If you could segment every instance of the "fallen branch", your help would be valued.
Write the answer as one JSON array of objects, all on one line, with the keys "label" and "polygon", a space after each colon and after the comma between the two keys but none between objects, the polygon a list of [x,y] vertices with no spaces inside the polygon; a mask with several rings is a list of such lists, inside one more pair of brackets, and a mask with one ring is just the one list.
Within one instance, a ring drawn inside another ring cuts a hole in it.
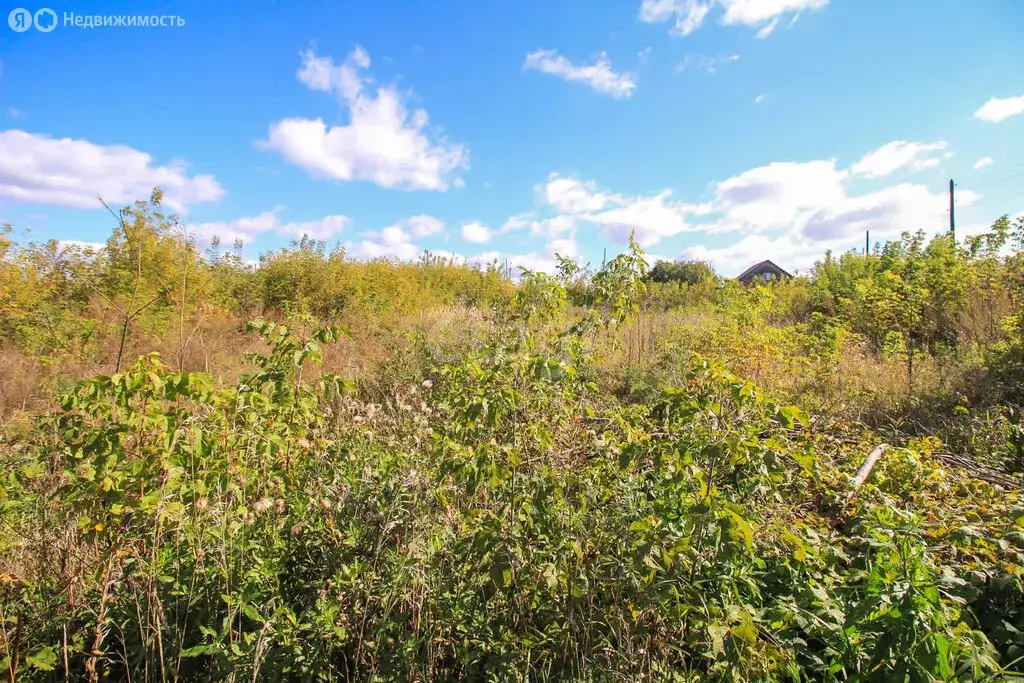
[{"label": "fallen branch", "polygon": [[847,505],[851,501],[857,491],[866,481],[875,465],[884,453],[892,447],[887,444],[879,444],[869,453],[864,462],[857,472],[852,483],[852,489],[848,494],[846,500]]},{"label": "fallen branch", "polygon": [[[1001,473],[994,469],[983,465],[970,458],[949,453],[934,453],[932,457],[946,467],[955,468],[969,477],[1006,489],[1022,489],[1022,483]],[[847,504],[851,501],[857,491],[865,482],[870,475],[874,467],[885,451],[893,447],[887,444],[880,444],[870,452],[854,477],[851,490],[848,494],[846,500]]]},{"label": "fallen branch", "polygon": [[981,464],[968,457],[947,453],[934,453],[933,457],[945,466],[957,468],[967,475],[981,481],[1008,489],[1018,489],[1022,488],[1020,481],[1011,478],[992,468]]}]

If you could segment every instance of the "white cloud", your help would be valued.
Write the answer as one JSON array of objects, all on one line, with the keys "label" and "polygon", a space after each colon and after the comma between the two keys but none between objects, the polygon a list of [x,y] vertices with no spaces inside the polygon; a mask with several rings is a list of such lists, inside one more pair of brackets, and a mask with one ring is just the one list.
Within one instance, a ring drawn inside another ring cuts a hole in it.
[{"label": "white cloud", "polygon": [[989,166],[990,166],[995,162],[991,156],[986,156],[979,159],[974,163],[973,168],[976,170]]},{"label": "white cloud", "polygon": [[407,110],[402,93],[394,86],[371,87],[371,80],[363,72],[370,67],[370,57],[363,48],[357,46],[339,66],[330,57],[319,57],[309,50],[302,53],[303,64],[297,73],[298,79],[311,89],[335,94],[348,114],[348,124],[329,126],[321,119],[289,118],[270,125],[268,139],[259,143],[261,147],[277,151],[289,162],[302,168],[315,177],[344,181],[366,180],[387,188],[445,190],[460,179],[450,177],[457,171],[468,167],[468,152],[464,146],[451,143],[440,137],[432,140],[427,131],[429,118],[425,109]]},{"label": "white cloud", "polygon": [[674,17],[675,21],[672,33],[678,35],[685,36],[690,34],[702,25],[711,7],[710,2],[704,2],[700,0],[643,0],[640,11],[640,20],[649,23],[662,23]]},{"label": "white cloud", "polygon": [[572,233],[574,234],[576,226],[576,219],[570,215],[558,215],[553,217],[545,219],[531,221],[529,225],[531,234],[535,236],[542,237],[551,240],[555,240],[566,234]]},{"label": "white cloud", "polygon": [[[799,163],[776,163],[750,170],[717,184],[715,212],[722,215],[716,222],[697,226],[710,232],[735,231],[745,235],[737,242],[724,248],[690,247],[683,252],[682,257],[709,260],[726,275],[736,274],[752,264],[768,257],[789,271],[808,268],[829,249],[840,252],[861,244],[867,230],[873,239],[892,239],[904,231],[942,229],[946,226],[948,198],[944,188],[931,189],[921,184],[902,183],[857,196],[848,194],[846,184],[854,176],[850,172],[836,168],[834,160]],[[981,195],[966,189],[960,192],[958,202],[964,206],[975,204]]]},{"label": "white cloud", "polygon": [[1024,95],[1015,97],[1003,98],[994,97],[989,100],[977,110],[973,114],[974,118],[989,122],[999,122],[1016,115],[1024,113]]},{"label": "white cloud", "polygon": [[767,100],[768,95],[764,93],[762,93],[757,95],[754,99],[754,104],[758,104],[762,103],[766,98]]},{"label": "white cloud", "polygon": [[311,50],[306,50],[300,53],[303,59],[303,65],[297,74],[299,80],[312,90],[327,92],[335,92],[346,101],[354,100],[359,96],[364,86],[364,81],[361,71],[370,68],[370,59],[368,53],[360,46],[356,46],[349,55],[345,62],[340,65],[335,65],[332,59],[319,57]]},{"label": "white cloud", "polygon": [[665,238],[693,229],[686,219],[686,215],[695,211],[693,206],[671,201],[671,190],[666,190],[653,196],[622,198],[615,207],[599,212],[591,213],[580,218],[604,227],[609,235],[620,242],[626,242],[630,234],[635,232],[637,241],[644,247],[653,246]]},{"label": "white cloud", "polygon": [[244,217],[228,222],[207,222],[188,227],[188,231],[204,241],[217,237],[224,243],[230,244],[240,239],[243,243],[252,243],[257,236],[270,231],[282,236],[298,239],[305,235],[314,240],[325,240],[335,237],[351,224],[351,219],[342,215],[329,215],[317,220],[302,222],[290,222],[282,223],[279,219],[279,213],[285,208],[281,206],[253,217]]},{"label": "white cloud", "polygon": [[395,223],[395,226],[410,233],[413,237],[422,238],[442,234],[445,228],[445,224],[438,219],[427,215],[419,215],[400,220]]},{"label": "white cloud", "polygon": [[617,98],[631,98],[637,83],[632,75],[615,72],[605,53],[601,53],[593,65],[575,65],[554,50],[538,50],[527,55],[523,66],[524,70],[534,70],[555,76],[567,81],[585,83],[597,92]]},{"label": "white cloud", "polygon": [[911,163],[911,169],[914,171],[918,171],[938,166],[941,161],[937,158],[926,158],[924,159],[918,159]]},{"label": "white cloud", "polygon": [[[803,235],[815,242],[827,242],[831,240],[847,241],[861,235],[868,229],[873,235],[893,237],[905,230],[914,231],[920,228],[927,230],[929,226],[941,226],[945,224],[949,196],[943,191],[932,192],[924,185],[904,183],[857,197],[845,197],[842,202],[821,209],[805,218],[801,217]],[[966,206],[974,203],[980,197],[976,193],[964,189],[957,198],[960,204]]]},{"label": "white cloud", "polygon": [[867,154],[851,167],[852,173],[871,178],[887,176],[900,169],[908,166],[915,171],[938,165],[939,159],[926,156],[932,153],[943,150],[947,147],[947,143],[943,141],[932,143],[913,142],[902,140],[898,140],[889,143]]},{"label": "white cloud", "polygon": [[0,196],[19,202],[82,208],[101,208],[98,197],[114,206],[128,204],[140,199],[148,199],[155,186],[163,188],[165,203],[174,210],[183,212],[193,204],[218,200],[226,193],[211,174],[190,175],[186,163],[176,160],[165,166],[155,166],[151,155],[122,145],[98,145],[85,140],[65,138],[59,139],[18,130],[0,131]]},{"label": "white cloud", "polygon": [[106,249],[106,243],[102,242],[97,242],[74,240],[57,240],[58,247],[62,250],[67,249],[77,249],[85,251],[90,251],[97,252]]},{"label": "white cloud", "polygon": [[387,235],[387,228],[379,233],[368,234],[365,239],[357,243],[347,243],[345,247],[347,252],[358,258],[367,259],[375,259],[382,258],[406,261],[415,260],[424,250],[414,243],[405,241],[396,241]]},{"label": "white cloud", "polygon": [[341,233],[352,220],[342,215],[331,215],[315,221],[299,222],[290,222],[277,227],[277,231],[282,235],[296,238],[300,238],[305,235],[312,239],[319,240],[329,239]]},{"label": "white cloud", "polygon": [[[858,196],[848,195],[846,184],[852,174],[835,167],[835,160],[804,162],[771,163],[751,170],[717,184],[715,212],[723,215],[716,223],[701,226],[713,232],[736,231],[751,233],[773,231],[788,231],[816,242],[848,238],[869,229],[877,234],[897,234],[903,230],[914,230],[941,222],[947,207],[945,190],[932,192],[925,185],[904,183]],[[971,204],[979,198],[976,193],[964,189],[959,197],[962,204]]]},{"label": "white cloud", "polygon": [[550,273],[554,273],[557,268],[557,260],[555,254],[579,261],[578,250],[574,236],[547,242],[542,249],[524,253],[508,253],[497,251],[488,251],[466,258],[467,262],[474,265],[484,266],[495,263],[502,267],[507,263],[514,278],[518,278],[520,273],[519,268],[523,267],[529,270]]},{"label": "white cloud", "polygon": [[697,70],[704,71],[709,74],[714,74],[720,65],[734,62],[740,60],[740,55],[736,54],[719,55],[713,57],[687,54],[682,62],[678,63],[675,68],[676,72],[683,72],[692,68]]},{"label": "white cloud", "polygon": [[753,232],[785,228],[794,224],[801,215],[840,203],[844,197],[843,183],[849,174],[845,171],[837,169],[835,159],[804,162],[776,162],[749,170],[717,184],[714,211],[723,215],[720,221],[704,225],[711,232],[734,231]]},{"label": "white cloud", "polygon": [[[421,238],[441,234],[444,230],[444,222],[424,214],[401,220],[379,231],[369,231],[362,233],[363,240],[356,242],[348,242],[344,244],[347,252],[358,258],[374,259],[379,258],[393,258],[407,261],[417,259],[424,251],[423,247],[413,242],[413,238]],[[441,251],[432,251],[434,255],[457,257],[459,255]]]},{"label": "white cloud", "polygon": [[783,17],[790,14],[794,15],[788,26],[794,24],[800,12],[822,9],[830,0],[642,0],[638,19],[647,23],[662,23],[674,19],[674,25],[670,32],[674,35],[687,36],[702,25],[714,5],[724,10],[720,23],[727,25],[740,25],[759,28],[756,38],[764,38],[773,32]]},{"label": "white cloud", "polygon": [[725,11],[722,23],[728,25],[760,26],[776,21],[784,15],[821,9],[827,5],[830,0],[717,0]]},{"label": "white cloud", "polygon": [[759,234],[750,235],[731,245],[721,248],[709,248],[702,245],[685,248],[678,258],[686,260],[697,260],[709,262],[716,271],[728,277],[737,275],[750,266],[766,259],[770,259],[789,272],[799,269],[805,269],[823,256],[821,246],[795,242],[790,235],[784,234],[774,238]]},{"label": "white cloud", "polygon": [[[597,182],[554,174],[537,191],[539,204],[556,214],[539,220],[531,214],[513,218],[521,228],[529,225],[532,233],[554,243],[562,233],[574,236],[578,227],[593,226],[621,245],[634,230],[638,241],[646,250],[670,237],[689,232],[738,234],[740,240],[727,248],[692,247],[683,254],[689,258],[708,258],[719,268],[739,272],[755,262],[770,257],[786,269],[807,268],[828,249],[842,251],[862,243],[865,230],[875,239],[890,239],[905,231],[941,229],[946,225],[948,201],[945,185],[933,187],[905,182],[854,195],[850,190],[854,180],[887,176],[899,168],[921,169],[935,165],[946,142],[924,143],[896,141],[871,152],[847,169],[839,167],[835,159],[775,162],[750,169],[714,184],[711,201],[694,203],[676,200],[671,190],[639,195],[620,194],[598,186]],[[963,188],[958,195],[961,206],[975,204],[981,195]]]},{"label": "white cloud", "polygon": [[529,227],[536,222],[533,219],[533,213],[528,213],[520,214],[509,217],[503,224],[501,230],[505,232],[509,232],[518,230]]},{"label": "white cloud", "polygon": [[461,238],[466,241],[477,244],[486,243],[490,241],[494,235],[492,230],[478,221],[475,221],[470,223],[463,225],[461,229]]},{"label": "white cloud", "polygon": [[8,115],[12,118],[19,118],[23,116],[24,112],[14,107],[9,107],[7,110]]},{"label": "white cloud", "polygon": [[496,237],[523,230],[528,228],[531,235],[543,237],[549,240],[555,240],[569,233],[574,232],[575,222],[571,216],[561,215],[548,219],[536,220],[532,213],[511,216],[497,229],[491,228],[479,221],[473,221],[462,226],[460,234],[464,241],[476,244],[488,243]]},{"label": "white cloud", "polygon": [[548,219],[548,226],[555,225],[567,230],[579,222],[586,222],[600,227],[615,239],[624,242],[635,229],[638,242],[644,246],[655,245],[662,239],[694,228],[687,221],[687,214],[700,215],[707,207],[673,201],[669,190],[646,196],[625,196],[600,190],[595,183],[552,174],[540,192],[543,202],[561,214],[553,219]]},{"label": "white cloud", "polygon": [[770,21],[759,29],[755,35],[755,39],[763,39],[769,36],[775,29],[778,25],[780,18],[776,17]]},{"label": "white cloud", "polygon": [[[872,242],[896,238],[903,231],[914,232],[919,229],[935,232],[946,225],[947,196],[943,191],[932,192],[922,185],[902,184],[858,197],[845,197],[836,204],[798,213],[794,227],[774,234],[756,233],[748,234],[735,243],[721,248],[710,248],[700,245],[683,250],[681,258],[706,260],[726,276],[736,275],[754,263],[770,259],[789,272],[809,269],[829,250],[840,253],[862,245],[865,233],[869,231]],[[980,195],[962,192],[961,204],[973,204]]]},{"label": "white cloud", "polygon": [[545,202],[559,212],[570,213],[577,213],[601,210],[614,198],[599,191],[594,182],[585,182],[572,178],[560,177],[553,174],[543,188],[543,198]]}]

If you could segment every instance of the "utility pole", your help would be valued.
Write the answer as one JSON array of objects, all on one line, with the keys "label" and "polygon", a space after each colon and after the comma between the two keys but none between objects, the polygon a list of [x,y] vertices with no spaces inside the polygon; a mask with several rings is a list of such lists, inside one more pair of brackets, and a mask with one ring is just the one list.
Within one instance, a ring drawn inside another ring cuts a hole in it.
[{"label": "utility pole", "polygon": [[866,231],[865,240],[865,255],[869,254],[870,250],[870,246],[869,231]]},{"label": "utility pole", "polygon": [[607,250],[606,247],[603,251],[602,264],[602,270],[604,269],[606,262]]},{"label": "utility pole", "polygon": [[955,241],[955,227],[954,204],[954,180],[951,178],[949,182],[949,224],[950,232]]}]

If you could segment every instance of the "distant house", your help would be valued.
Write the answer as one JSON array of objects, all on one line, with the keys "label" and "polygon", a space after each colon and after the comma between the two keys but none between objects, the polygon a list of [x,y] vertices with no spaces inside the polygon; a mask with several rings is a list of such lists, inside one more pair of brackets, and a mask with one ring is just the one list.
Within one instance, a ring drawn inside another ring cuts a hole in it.
[{"label": "distant house", "polygon": [[752,266],[736,278],[745,285],[749,285],[757,279],[771,280],[776,279],[778,280],[791,278],[793,276],[781,268],[770,260],[766,260]]}]

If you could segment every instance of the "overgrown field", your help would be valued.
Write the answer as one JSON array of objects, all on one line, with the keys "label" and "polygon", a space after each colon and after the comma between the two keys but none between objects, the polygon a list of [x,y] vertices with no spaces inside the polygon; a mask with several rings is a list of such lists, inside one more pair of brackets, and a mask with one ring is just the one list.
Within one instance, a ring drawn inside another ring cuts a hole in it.
[{"label": "overgrown field", "polygon": [[[908,235],[871,253],[828,256],[809,277],[745,288],[693,263],[648,265],[636,244],[594,273],[563,260],[556,275],[524,272],[515,283],[497,268],[477,270],[429,258],[418,264],[356,263],[306,240],[247,269],[237,255],[199,254],[155,201],[123,210],[106,249],[97,255],[0,239],[0,665],[10,680],[218,680],[955,681],[1008,680],[1024,669],[1024,503],[1020,491],[1024,439],[1018,406],[1024,369],[1024,225],[1003,219],[966,244]],[[865,478],[854,475],[879,444],[889,444]]]}]

